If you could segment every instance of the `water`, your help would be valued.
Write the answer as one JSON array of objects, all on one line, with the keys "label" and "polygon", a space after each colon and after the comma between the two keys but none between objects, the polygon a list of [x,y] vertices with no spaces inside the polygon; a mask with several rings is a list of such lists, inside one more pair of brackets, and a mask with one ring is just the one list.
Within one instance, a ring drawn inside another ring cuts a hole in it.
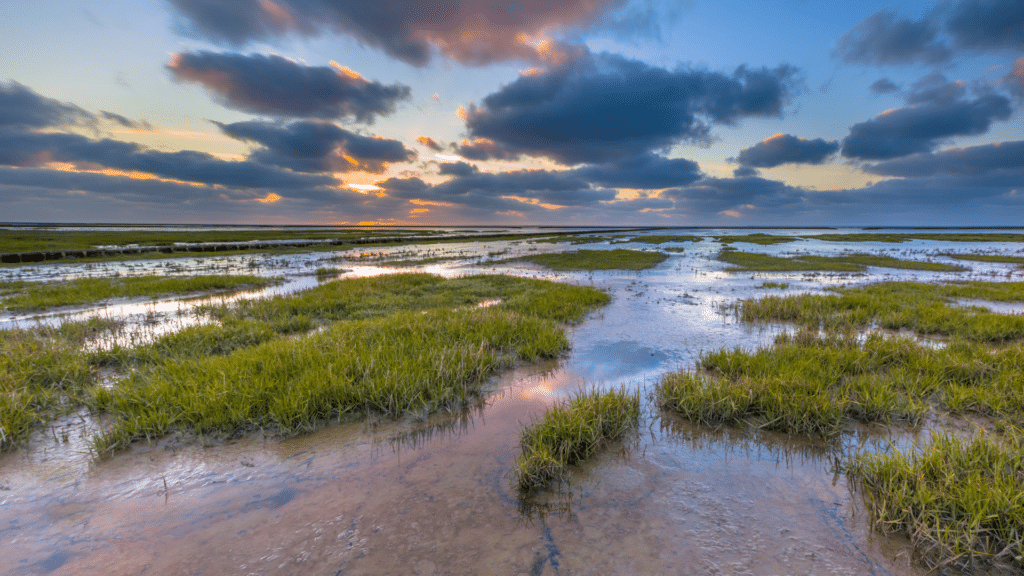
[{"label": "water", "polygon": [[[729,274],[714,258],[718,243],[681,244],[686,250],[647,272],[550,273],[523,263],[478,264],[490,252],[506,251],[498,259],[529,253],[565,250],[565,245],[502,241],[357,250],[350,253],[410,252],[466,257],[418,268],[447,276],[496,272],[574,282],[609,289],[614,301],[571,330],[573,350],[565,359],[519,366],[495,379],[486,398],[466,410],[401,421],[376,420],[330,426],[318,432],[286,440],[253,436],[214,445],[174,436],[96,461],[86,451],[86,439],[95,425],[85,413],[56,424],[69,433],[67,442],[40,433],[27,450],[2,455],[0,462],[0,572],[7,574],[872,574],[927,574],[905,538],[882,535],[870,527],[860,498],[835,469],[836,448],[781,434],[699,427],[653,410],[646,398],[662,373],[692,366],[701,352],[726,346],[750,349],[769,344],[783,326],[749,327],[728,314],[728,304],[754,295],[819,291],[826,286],[892,280],[1021,279],[1014,266],[960,261],[972,269],[961,274],[872,269],[863,274]],[[641,389],[646,411],[639,433],[575,470],[568,485],[521,503],[510,484],[520,428],[551,405],[582,387]],[[163,264],[179,264],[181,274],[206,268],[286,277],[283,285],[237,297],[256,297],[314,286],[316,267],[333,266],[349,270],[341,278],[395,272],[384,264],[331,260],[335,252],[281,256],[235,256],[109,265],[102,272],[145,273]],[[925,242],[871,245],[804,241],[771,246],[735,245],[742,250],[770,253],[863,251],[905,257],[982,249],[1008,253],[1019,246]],[[71,316],[155,314],[152,325],[170,326],[189,316],[193,303],[170,301],[122,303],[71,312]],[[915,438],[911,431],[876,428],[845,437],[845,446],[881,451],[891,439],[905,446]],[[43,278],[87,273],[82,266],[53,265],[0,270]],[[786,291],[755,289],[766,280],[790,283]],[[646,248],[651,246],[591,244],[578,249]],[[1,322],[34,322],[31,318],[7,316]]]}]

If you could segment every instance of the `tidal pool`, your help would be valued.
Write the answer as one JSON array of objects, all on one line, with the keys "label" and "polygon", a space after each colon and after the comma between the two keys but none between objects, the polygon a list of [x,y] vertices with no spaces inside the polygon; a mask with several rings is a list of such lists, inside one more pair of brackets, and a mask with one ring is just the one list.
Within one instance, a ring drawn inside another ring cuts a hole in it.
[{"label": "tidal pool", "polygon": [[[384,419],[337,425],[288,440],[251,436],[221,444],[172,437],[96,460],[85,445],[95,425],[86,413],[57,423],[70,439],[40,432],[24,450],[0,454],[0,573],[13,574],[704,574],[929,574],[906,539],[874,531],[860,497],[836,468],[837,450],[882,450],[889,442],[910,443],[916,434],[903,428],[867,427],[844,437],[839,448],[784,434],[695,426],[653,408],[647,396],[663,373],[692,366],[702,350],[766,347],[785,326],[739,324],[728,305],[747,297],[823,290],[827,286],[891,280],[1022,279],[1014,265],[959,261],[969,272],[945,273],[870,268],[864,273],[726,273],[714,258],[719,242],[667,244],[685,249],[649,271],[553,273],[525,263],[499,260],[529,253],[576,249],[570,245],[508,241],[357,249],[348,253],[315,252],[285,256],[217,256],[180,262],[183,274],[207,267],[285,276],[284,284],[236,297],[260,297],[315,285],[314,269],[328,265],[348,270],[340,278],[393,272],[386,261],[359,263],[356,253],[465,257],[413,268],[448,276],[496,272],[592,285],[610,290],[614,301],[571,330],[572,352],[560,360],[520,366],[495,378],[486,397],[465,410],[397,421]],[[520,428],[580,387],[620,387],[643,391],[646,407],[639,433],[575,470],[568,484],[521,501],[510,483]],[[917,241],[900,244],[804,241],[766,246],[738,244],[737,249],[776,255],[804,251],[825,255],[848,250],[919,259],[962,250],[1019,253],[1020,245]],[[157,302],[123,302],[66,312],[72,317],[148,315],[157,332],[190,321],[192,302],[169,299]],[[86,273],[79,264],[0,269],[3,274],[47,279]],[[158,263],[134,262],[107,265],[104,272],[128,274],[127,265],[151,273]],[[690,230],[649,232],[712,235],[760,231]],[[0,316],[0,326],[30,323],[41,319]],[[611,246],[605,242],[581,247],[658,249],[645,244]],[[765,281],[788,282],[786,290],[757,289]],[[798,230],[762,230],[772,234],[818,233]],[[50,313],[41,321],[61,321]]]}]

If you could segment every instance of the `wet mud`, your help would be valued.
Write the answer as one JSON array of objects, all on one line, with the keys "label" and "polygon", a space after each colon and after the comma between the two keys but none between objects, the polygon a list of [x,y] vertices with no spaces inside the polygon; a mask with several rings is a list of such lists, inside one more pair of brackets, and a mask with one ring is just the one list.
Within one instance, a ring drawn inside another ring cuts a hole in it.
[{"label": "wet mud", "polygon": [[[336,425],[291,439],[252,436],[220,444],[172,437],[96,460],[72,420],[70,441],[36,438],[27,450],[0,455],[0,573],[13,575],[154,574],[503,574],[529,575],[640,574],[805,574],[922,575],[932,573],[917,559],[908,539],[873,530],[860,498],[836,468],[837,448],[782,434],[695,426],[654,409],[648,397],[640,431],[573,471],[569,483],[524,499],[512,488],[512,464],[518,453],[518,431],[552,404],[584,386],[640,388],[646,398],[662,373],[691,366],[701,352],[728,346],[751,348],[768,345],[783,326],[749,327],[728,314],[728,304],[761,293],[756,287],[767,279],[791,283],[786,292],[820,290],[828,285],[894,279],[970,278],[987,270],[948,275],[871,269],[866,275],[726,274],[713,258],[718,243],[702,242],[649,271],[554,274],[527,265],[452,261],[419,268],[447,274],[498,272],[557,279],[607,288],[614,301],[571,330],[572,352],[560,360],[520,366],[494,379],[486,398],[465,410],[415,419],[366,421]],[[475,246],[477,251],[555,251],[565,246],[506,242]],[[844,439],[845,445],[885,446],[892,438],[883,429]],[[352,276],[394,271],[384,266],[346,266]],[[781,253],[787,245],[751,248],[768,253]]]}]

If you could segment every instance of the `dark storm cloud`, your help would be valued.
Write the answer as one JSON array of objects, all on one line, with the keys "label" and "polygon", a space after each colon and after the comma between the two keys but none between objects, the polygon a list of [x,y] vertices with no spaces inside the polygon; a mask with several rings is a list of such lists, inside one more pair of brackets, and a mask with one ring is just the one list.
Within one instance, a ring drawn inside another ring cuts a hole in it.
[{"label": "dark storm cloud", "polygon": [[837,141],[828,142],[820,138],[812,140],[808,140],[787,134],[777,134],[751,147],[741,150],[737,159],[741,165],[754,167],[769,168],[789,163],[820,164],[840,149]]},{"label": "dark storm cloud", "polygon": [[933,153],[918,154],[865,166],[864,171],[876,175],[916,178],[944,174],[981,175],[997,170],[1014,169],[1024,169],[1024,141],[1013,141],[955,149],[951,149]]},{"label": "dark storm cloud", "polygon": [[734,177],[742,177],[757,176],[761,173],[757,169],[747,166],[741,166],[733,170]]},{"label": "dark storm cloud", "polygon": [[670,159],[652,154],[641,154],[604,164],[583,167],[572,170],[571,173],[584,179],[589,183],[605,187],[639,189],[662,189],[688,185],[704,176],[697,163],[686,159]]},{"label": "dark storm cloud", "polygon": [[258,143],[263,146],[250,155],[251,160],[304,172],[339,171],[354,171],[381,172],[387,163],[413,161],[416,156],[415,152],[406,148],[400,141],[356,134],[329,122],[307,121],[298,121],[286,124],[257,121],[247,121],[228,124],[213,121],[225,134],[236,139]]},{"label": "dark storm cloud", "polygon": [[987,132],[993,120],[1007,120],[1012,112],[1008,98],[993,94],[986,94],[972,101],[940,102],[932,102],[887,111],[870,120],[854,125],[842,143],[842,153],[843,157],[867,160],[885,160],[917,153],[931,152],[943,139],[955,136],[979,135]]},{"label": "dark storm cloud", "polygon": [[478,168],[475,165],[459,161],[460,162],[444,163],[440,164],[439,174],[460,177],[468,176],[479,172]]},{"label": "dark storm cloud", "polygon": [[198,53],[184,52],[174,55],[166,67],[178,80],[201,84],[216,95],[220,103],[226,107],[251,113],[285,117],[314,117],[328,119],[352,119],[371,124],[376,116],[385,116],[394,112],[397,103],[410,97],[410,87],[395,83],[389,86],[365,79],[357,73],[344,67],[307,66],[276,55],[217,53],[203,51]]},{"label": "dark storm cloud", "polygon": [[612,54],[592,54],[583,52],[564,65],[529,71],[484,99],[481,107],[471,106],[464,114],[470,135],[490,141],[505,152],[548,157],[566,164],[609,162],[668,147],[679,142],[706,142],[710,138],[710,123],[732,124],[745,117],[781,117],[784,104],[797,86],[796,68],[784,65],[772,70],[740,67],[731,75],[691,69],[667,70]]},{"label": "dark storm cloud", "polygon": [[870,85],[869,88],[874,94],[882,94],[894,92],[899,90],[900,87],[887,78],[880,78]]},{"label": "dark storm cloud", "polygon": [[908,64],[920,61],[935,64],[947,62],[953,55],[947,44],[937,37],[938,27],[934,21],[927,19],[915,22],[905,18],[897,18],[895,11],[883,10],[873,14],[856,25],[846,34],[839,39],[833,55],[849,63],[872,65],[895,65]]},{"label": "dark storm cloud", "polygon": [[95,140],[74,134],[60,133],[7,132],[0,134],[0,164],[11,166],[39,166],[51,161],[75,163],[85,168],[102,167],[128,171],[139,171],[162,177],[206,184],[258,188],[298,188],[337,184],[331,176],[299,174],[249,161],[239,162],[224,161],[205,153],[193,151],[163,152],[144,149],[137,144],[107,139]]},{"label": "dark storm cloud", "polygon": [[954,39],[957,47],[980,50],[1007,50],[1024,51],[1024,3],[1019,0],[963,0],[955,7],[946,23],[946,29]]},{"label": "dark storm cloud", "polygon": [[315,35],[327,30],[347,34],[400,60],[416,66],[426,66],[435,51],[466,64],[481,65],[509,59],[535,60],[546,57],[545,48],[533,45],[530,41],[549,31],[584,27],[624,4],[626,0],[522,0],[512,3],[483,0],[451,0],[439,3],[419,0],[168,0],[183,20],[184,27],[192,33],[214,41],[239,46],[251,41],[269,40],[287,34]]},{"label": "dark storm cloud", "polygon": [[71,103],[64,103],[40,95],[31,89],[15,81],[11,80],[7,82],[0,82],[0,127],[35,128],[43,128],[93,125],[96,121],[96,116]]},{"label": "dark storm cloud", "polygon": [[149,123],[145,121],[135,121],[121,115],[111,112],[101,110],[100,114],[103,118],[111,121],[124,127],[136,130],[147,131],[153,130],[153,126]]}]

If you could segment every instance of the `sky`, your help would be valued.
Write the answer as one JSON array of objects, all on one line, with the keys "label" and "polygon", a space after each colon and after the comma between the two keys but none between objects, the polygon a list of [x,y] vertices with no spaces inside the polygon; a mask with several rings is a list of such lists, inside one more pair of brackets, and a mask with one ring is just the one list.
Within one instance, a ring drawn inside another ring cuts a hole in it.
[{"label": "sky", "polygon": [[1024,226],[1024,0],[905,2],[810,0],[442,0],[3,0],[0,4],[0,222],[375,225],[929,226]]}]

